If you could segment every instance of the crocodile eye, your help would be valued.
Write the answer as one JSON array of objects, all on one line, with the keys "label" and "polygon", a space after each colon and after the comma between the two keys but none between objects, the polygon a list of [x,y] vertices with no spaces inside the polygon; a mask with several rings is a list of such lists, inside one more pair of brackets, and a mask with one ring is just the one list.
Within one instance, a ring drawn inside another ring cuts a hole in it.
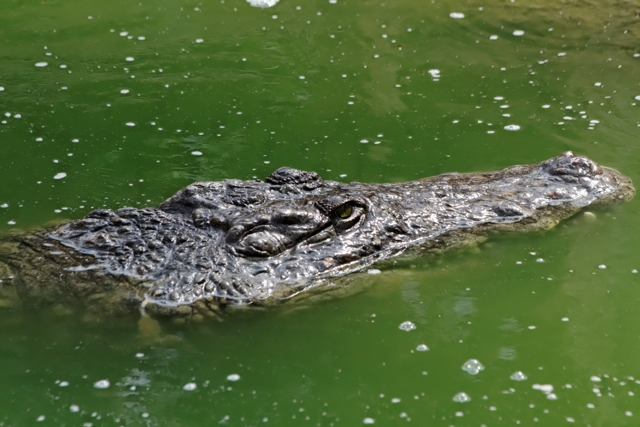
[{"label": "crocodile eye", "polygon": [[353,207],[348,203],[345,204],[336,208],[333,212],[335,216],[341,219],[346,219],[350,217],[353,213]]},{"label": "crocodile eye", "polygon": [[365,199],[357,195],[343,194],[339,194],[330,196],[324,199],[315,202],[315,206],[325,215],[331,220],[334,230],[339,234],[347,232],[364,221],[366,217],[367,207],[367,203]]}]

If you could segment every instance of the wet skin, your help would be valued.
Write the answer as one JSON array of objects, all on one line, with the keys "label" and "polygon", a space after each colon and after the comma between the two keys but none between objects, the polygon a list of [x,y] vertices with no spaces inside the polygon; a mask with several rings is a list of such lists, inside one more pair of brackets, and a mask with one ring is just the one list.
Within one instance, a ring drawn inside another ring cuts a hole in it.
[{"label": "wet skin", "polygon": [[287,300],[294,296],[346,284],[342,278],[380,261],[403,255],[440,251],[476,242],[495,232],[547,229],[589,205],[629,201],[635,193],[631,181],[620,173],[568,152],[538,164],[515,166],[496,172],[461,174],[454,173],[397,184],[343,183],[323,180],[315,173],[286,168],[278,169],[264,181],[195,182],[155,208],[93,211],[82,219],[48,230],[10,236],[0,249],[6,275],[14,276],[4,288],[35,304],[74,301],[106,312],[188,316],[216,316],[227,305],[267,305]]}]

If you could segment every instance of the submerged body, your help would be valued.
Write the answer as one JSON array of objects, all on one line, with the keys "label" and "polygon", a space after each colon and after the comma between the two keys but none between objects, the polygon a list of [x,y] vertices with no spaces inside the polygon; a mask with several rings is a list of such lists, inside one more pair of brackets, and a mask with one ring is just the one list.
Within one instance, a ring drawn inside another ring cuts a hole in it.
[{"label": "submerged body", "polygon": [[227,305],[264,305],[288,299],[307,290],[331,288],[338,278],[363,269],[376,262],[410,252],[439,251],[476,241],[495,231],[524,231],[549,228],[588,205],[626,201],[635,194],[630,180],[616,171],[597,165],[587,158],[567,153],[538,164],[511,167],[494,173],[445,174],[416,181],[394,184],[342,183],[322,180],[317,174],[288,168],[278,169],[264,181],[232,181],[192,183],[156,208],[93,211],[86,217],[47,231],[11,236],[0,250],[0,276],[4,261],[12,289],[24,299],[35,302],[73,301],[113,312],[140,312],[141,308],[152,314],[212,315]]}]

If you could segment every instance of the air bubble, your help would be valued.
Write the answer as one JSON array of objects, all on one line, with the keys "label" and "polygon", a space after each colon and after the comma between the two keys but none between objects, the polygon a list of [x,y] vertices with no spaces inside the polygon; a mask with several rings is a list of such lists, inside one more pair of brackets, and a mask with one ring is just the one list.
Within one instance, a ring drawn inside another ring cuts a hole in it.
[{"label": "air bubble", "polygon": [[405,331],[411,331],[416,329],[416,325],[413,322],[409,321],[405,321],[399,325],[399,329]]},{"label": "air bubble", "polygon": [[511,380],[518,381],[524,381],[528,379],[528,378],[524,373],[520,371],[517,371],[511,375],[510,378]]},{"label": "air bubble", "polygon": [[106,389],[110,387],[110,383],[109,380],[105,379],[101,380],[100,380],[94,383],[94,388],[99,389]]},{"label": "air bubble", "polygon": [[553,392],[554,388],[552,385],[548,384],[533,384],[532,387],[532,389],[541,391],[546,394],[549,394]]},{"label": "air bubble", "polygon": [[484,366],[481,363],[481,362],[476,359],[469,359],[462,365],[462,369],[472,375],[475,375],[484,370]]},{"label": "air bubble", "polygon": [[464,403],[471,401],[471,399],[469,395],[463,392],[459,392],[461,393],[457,393],[453,398],[454,403],[455,402]]}]

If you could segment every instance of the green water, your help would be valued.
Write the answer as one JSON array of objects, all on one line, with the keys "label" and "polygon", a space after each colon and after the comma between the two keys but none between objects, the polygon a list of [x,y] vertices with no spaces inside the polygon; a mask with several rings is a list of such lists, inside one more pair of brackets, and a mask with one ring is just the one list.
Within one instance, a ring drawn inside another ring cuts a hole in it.
[{"label": "green water", "polygon": [[[620,170],[640,184],[640,3],[636,0],[607,5],[596,2],[506,1],[282,1],[271,9],[254,8],[244,1],[9,1],[0,3],[0,211],[0,231],[81,217],[95,207],[154,206],[191,181],[262,177],[285,165],[319,172],[325,179],[348,181],[401,181],[440,173],[499,169],[513,164],[539,162],[569,149]],[[497,238],[471,251],[410,261],[363,279],[374,282],[359,294],[292,310],[241,313],[216,324],[166,325],[161,337],[143,337],[135,324],[111,318],[93,319],[46,310],[0,309],[0,426],[49,425],[64,426],[280,426],[401,425],[441,426],[552,425],[627,426],[640,425],[640,280],[639,199],[623,205],[594,210],[596,222],[579,215],[546,234]],[[472,357],[486,368],[474,376],[460,369]],[[472,399],[466,403],[452,400],[461,391]],[[518,370],[528,377],[523,382],[509,379]],[[414,322],[416,330],[399,330],[404,321]],[[99,380],[109,380],[109,388],[95,388]]]}]

